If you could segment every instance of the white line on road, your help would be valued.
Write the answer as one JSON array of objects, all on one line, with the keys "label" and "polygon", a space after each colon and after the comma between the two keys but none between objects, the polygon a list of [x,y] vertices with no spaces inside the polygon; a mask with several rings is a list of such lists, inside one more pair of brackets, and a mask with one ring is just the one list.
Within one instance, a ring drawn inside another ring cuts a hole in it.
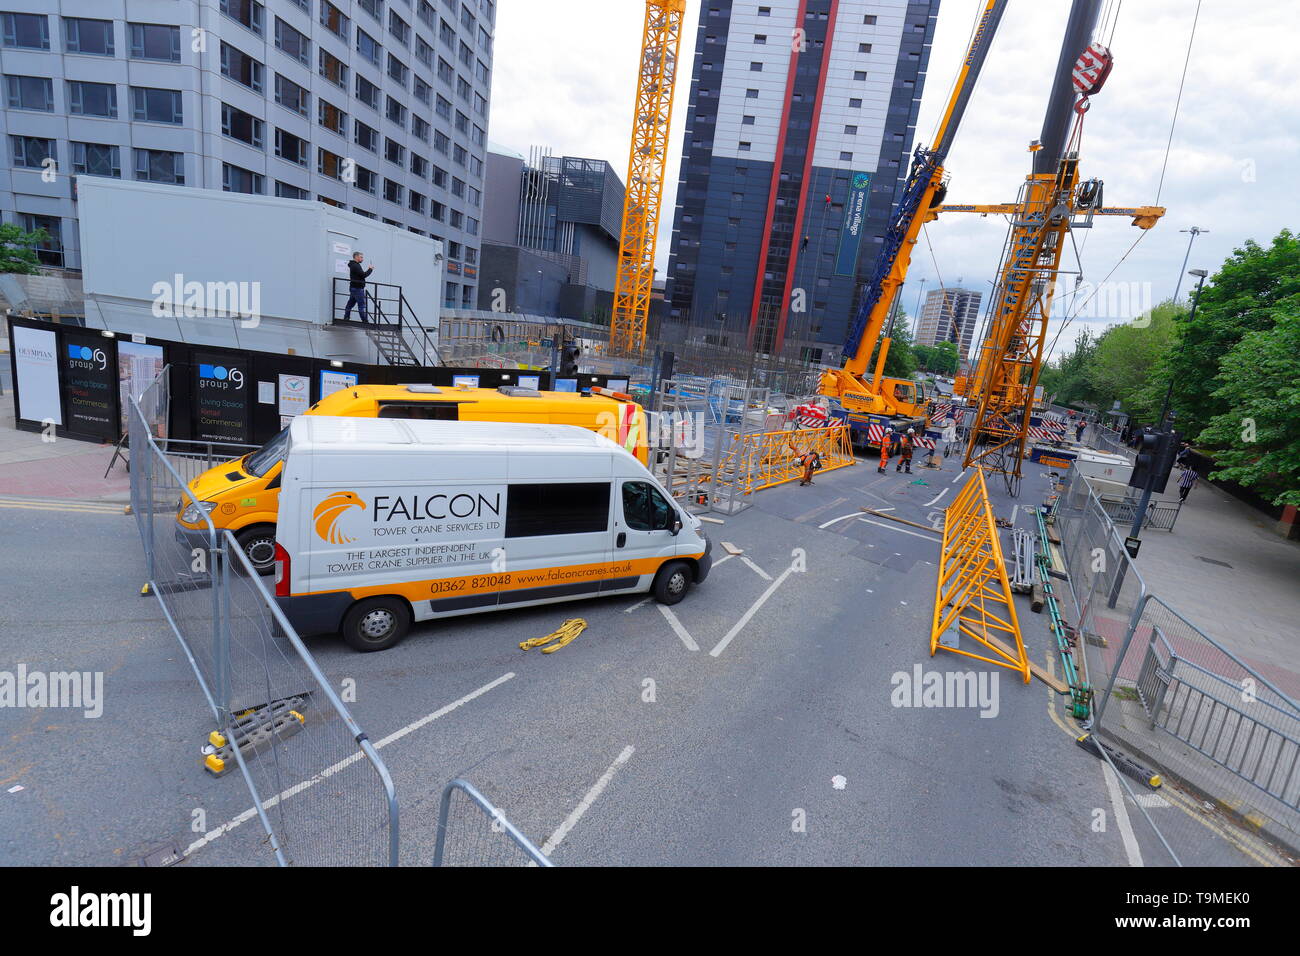
[{"label": "white line on road", "polygon": [[[509,672],[432,713],[403,727],[372,745],[378,750],[437,719],[446,715],[515,677],[515,673]],[[269,810],[290,797],[306,790],[350,765],[365,758],[363,754],[359,751],[265,801],[263,808]],[[258,816],[256,807],[244,811],[226,823],[206,833],[185,850],[183,856],[187,857],[247,821]]]},{"label": "white line on road", "polygon": [[648,603],[653,598],[647,597],[626,609],[624,613],[630,613]]},{"label": "white line on road", "polygon": [[715,647],[710,652],[710,656],[718,657],[734,638],[744,627],[758,610],[794,570],[793,565],[781,573]]},{"label": "white line on road", "polygon": [[895,510],[894,506],[889,506],[875,509],[876,511],[883,512]]},{"label": "white line on road", "polygon": [[760,576],[764,579],[768,581],[772,580],[771,576],[755,563],[747,557],[742,556],[741,560],[745,563]]},{"label": "white line on road", "polygon": [[1010,523],[1014,525],[1018,516],[1019,504],[1013,506],[1013,510],[1010,517]]},{"label": "white line on road", "polygon": [[955,483],[965,476],[965,469],[958,474],[954,478],[951,483]]},{"label": "white line on road", "polygon": [[949,489],[943,489],[936,497],[925,503],[925,506],[929,507],[934,505],[946,495]]},{"label": "white line on road", "polygon": [[1104,778],[1113,809],[1115,818],[1130,866],[1137,867],[1144,866],[1139,845],[1136,838],[1125,806],[1118,776],[1108,760],[1103,759],[1101,763]]},{"label": "white line on road", "polygon": [[620,765],[628,761],[635,751],[633,745],[627,745],[568,817],[553,833],[540,850],[544,855],[549,856],[556,849],[608,785]]},{"label": "white line on road", "polygon": [[917,537],[927,541],[937,542],[938,539],[930,536],[905,529],[888,525],[865,518],[860,518],[861,521],[883,528],[905,534]]},{"label": "white line on road", "polygon": [[834,524],[847,519],[850,518],[859,516],[861,512],[855,511],[855,512],[832,519],[819,525],[818,527],[823,530]]},{"label": "white line on road", "polygon": [[660,604],[659,608],[662,613],[670,625],[689,651],[698,651],[699,647],[690,634],[681,623],[680,621],[667,605]]},{"label": "white line on road", "polygon": [[716,568],[718,566],[722,563],[736,556],[730,553],[715,561],[714,561],[712,566]]}]

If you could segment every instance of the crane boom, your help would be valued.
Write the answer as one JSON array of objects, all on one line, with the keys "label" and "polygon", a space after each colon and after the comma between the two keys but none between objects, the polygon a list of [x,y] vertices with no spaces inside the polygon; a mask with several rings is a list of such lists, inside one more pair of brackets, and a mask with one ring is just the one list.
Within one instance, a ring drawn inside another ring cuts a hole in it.
[{"label": "crane boom", "polygon": [[686,0],[646,0],[632,133],[610,335],[611,351],[631,354],[643,348],[654,276],[654,268],[674,92]]},{"label": "crane boom", "polygon": [[869,385],[863,378],[886,319],[909,268],[912,251],[924,223],[933,220],[946,191],[943,164],[985,60],[1006,6],[1006,0],[987,0],[940,122],[932,149],[917,148],[903,194],[888,225],[877,262],[843,346],[843,368],[826,370],[821,379],[820,393],[839,399],[846,409],[884,414],[900,414],[900,407],[881,392],[881,381],[890,338],[882,339],[874,376]]}]

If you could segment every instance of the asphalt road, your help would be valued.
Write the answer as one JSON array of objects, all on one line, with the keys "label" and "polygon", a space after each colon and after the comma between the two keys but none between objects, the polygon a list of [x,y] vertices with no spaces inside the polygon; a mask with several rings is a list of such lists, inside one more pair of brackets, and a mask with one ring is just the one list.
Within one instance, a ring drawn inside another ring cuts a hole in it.
[{"label": "asphalt road", "polygon": [[[655,603],[619,597],[419,625],[401,646],[361,656],[333,637],[309,639],[309,646],[336,687],[356,689],[352,710],[390,767],[400,800],[403,864],[426,865],[433,855],[440,790],[454,776],[470,780],[559,865],[877,864],[1128,865],[1136,852],[1155,862],[1155,844],[1140,825],[1128,845],[1099,762],[1076,747],[1056,698],[1044,685],[966,658],[927,655],[938,536],[858,513],[863,504],[921,523],[955,496],[955,462],[938,471],[878,475],[873,461],[819,476],[813,487],[783,486],[754,495],[754,507],[707,529],[712,538],[742,547],[668,615]],[[272,862],[256,819],[222,830],[251,806],[239,777],[209,778],[197,753],[213,723],[191,672],[154,599],[138,596],[144,574],[133,520],[85,507],[0,505],[0,578],[5,584],[0,666],[103,671],[105,714],[92,720],[70,710],[0,710],[0,864],[130,864],[157,846],[193,847],[188,864]],[[927,671],[984,671],[997,696],[984,707],[897,707],[896,685],[918,665]],[[357,812],[330,813],[330,796],[367,783],[353,767],[283,806],[311,807],[325,840],[347,841],[357,824]],[[549,656],[516,646],[578,615],[590,625],[574,643]],[[1037,505],[1047,488],[1037,465],[1014,503],[992,488],[998,514]],[[1029,654],[1041,664],[1050,658],[1046,620],[1025,610],[1021,617]],[[476,853],[468,818],[456,817],[447,840]]]}]

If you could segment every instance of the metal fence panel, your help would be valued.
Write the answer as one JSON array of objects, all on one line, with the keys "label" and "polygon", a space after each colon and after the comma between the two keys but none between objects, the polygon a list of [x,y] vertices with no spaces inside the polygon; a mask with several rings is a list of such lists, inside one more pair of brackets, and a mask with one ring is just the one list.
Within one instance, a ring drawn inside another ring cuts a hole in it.
[{"label": "metal fence panel", "polygon": [[459,778],[451,780],[444,789],[441,798],[433,866],[525,866],[554,867],[553,863],[468,781]]}]

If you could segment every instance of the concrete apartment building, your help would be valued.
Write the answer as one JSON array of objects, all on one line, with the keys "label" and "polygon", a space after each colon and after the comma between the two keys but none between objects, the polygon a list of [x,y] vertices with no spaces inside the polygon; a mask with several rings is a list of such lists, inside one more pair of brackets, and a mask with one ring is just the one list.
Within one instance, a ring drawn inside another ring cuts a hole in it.
[{"label": "concrete apartment building", "polygon": [[982,295],[981,291],[956,288],[945,288],[930,291],[926,296],[916,325],[915,344],[932,347],[943,341],[951,341],[957,345],[959,358],[963,360],[969,359],[980,310]]},{"label": "concrete apartment building", "polygon": [[50,236],[39,255],[49,267],[81,268],[75,176],[102,176],[323,202],[445,243],[443,306],[471,307],[476,303],[496,0],[4,0],[0,14],[0,72],[5,94],[0,114],[7,161],[0,170],[0,216],[27,229],[43,228]]},{"label": "concrete apartment building", "polygon": [[904,186],[939,0],[702,0],[667,284],[670,315],[663,329],[666,338],[706,341],[834,363],[878,251],[885,224]]}]

